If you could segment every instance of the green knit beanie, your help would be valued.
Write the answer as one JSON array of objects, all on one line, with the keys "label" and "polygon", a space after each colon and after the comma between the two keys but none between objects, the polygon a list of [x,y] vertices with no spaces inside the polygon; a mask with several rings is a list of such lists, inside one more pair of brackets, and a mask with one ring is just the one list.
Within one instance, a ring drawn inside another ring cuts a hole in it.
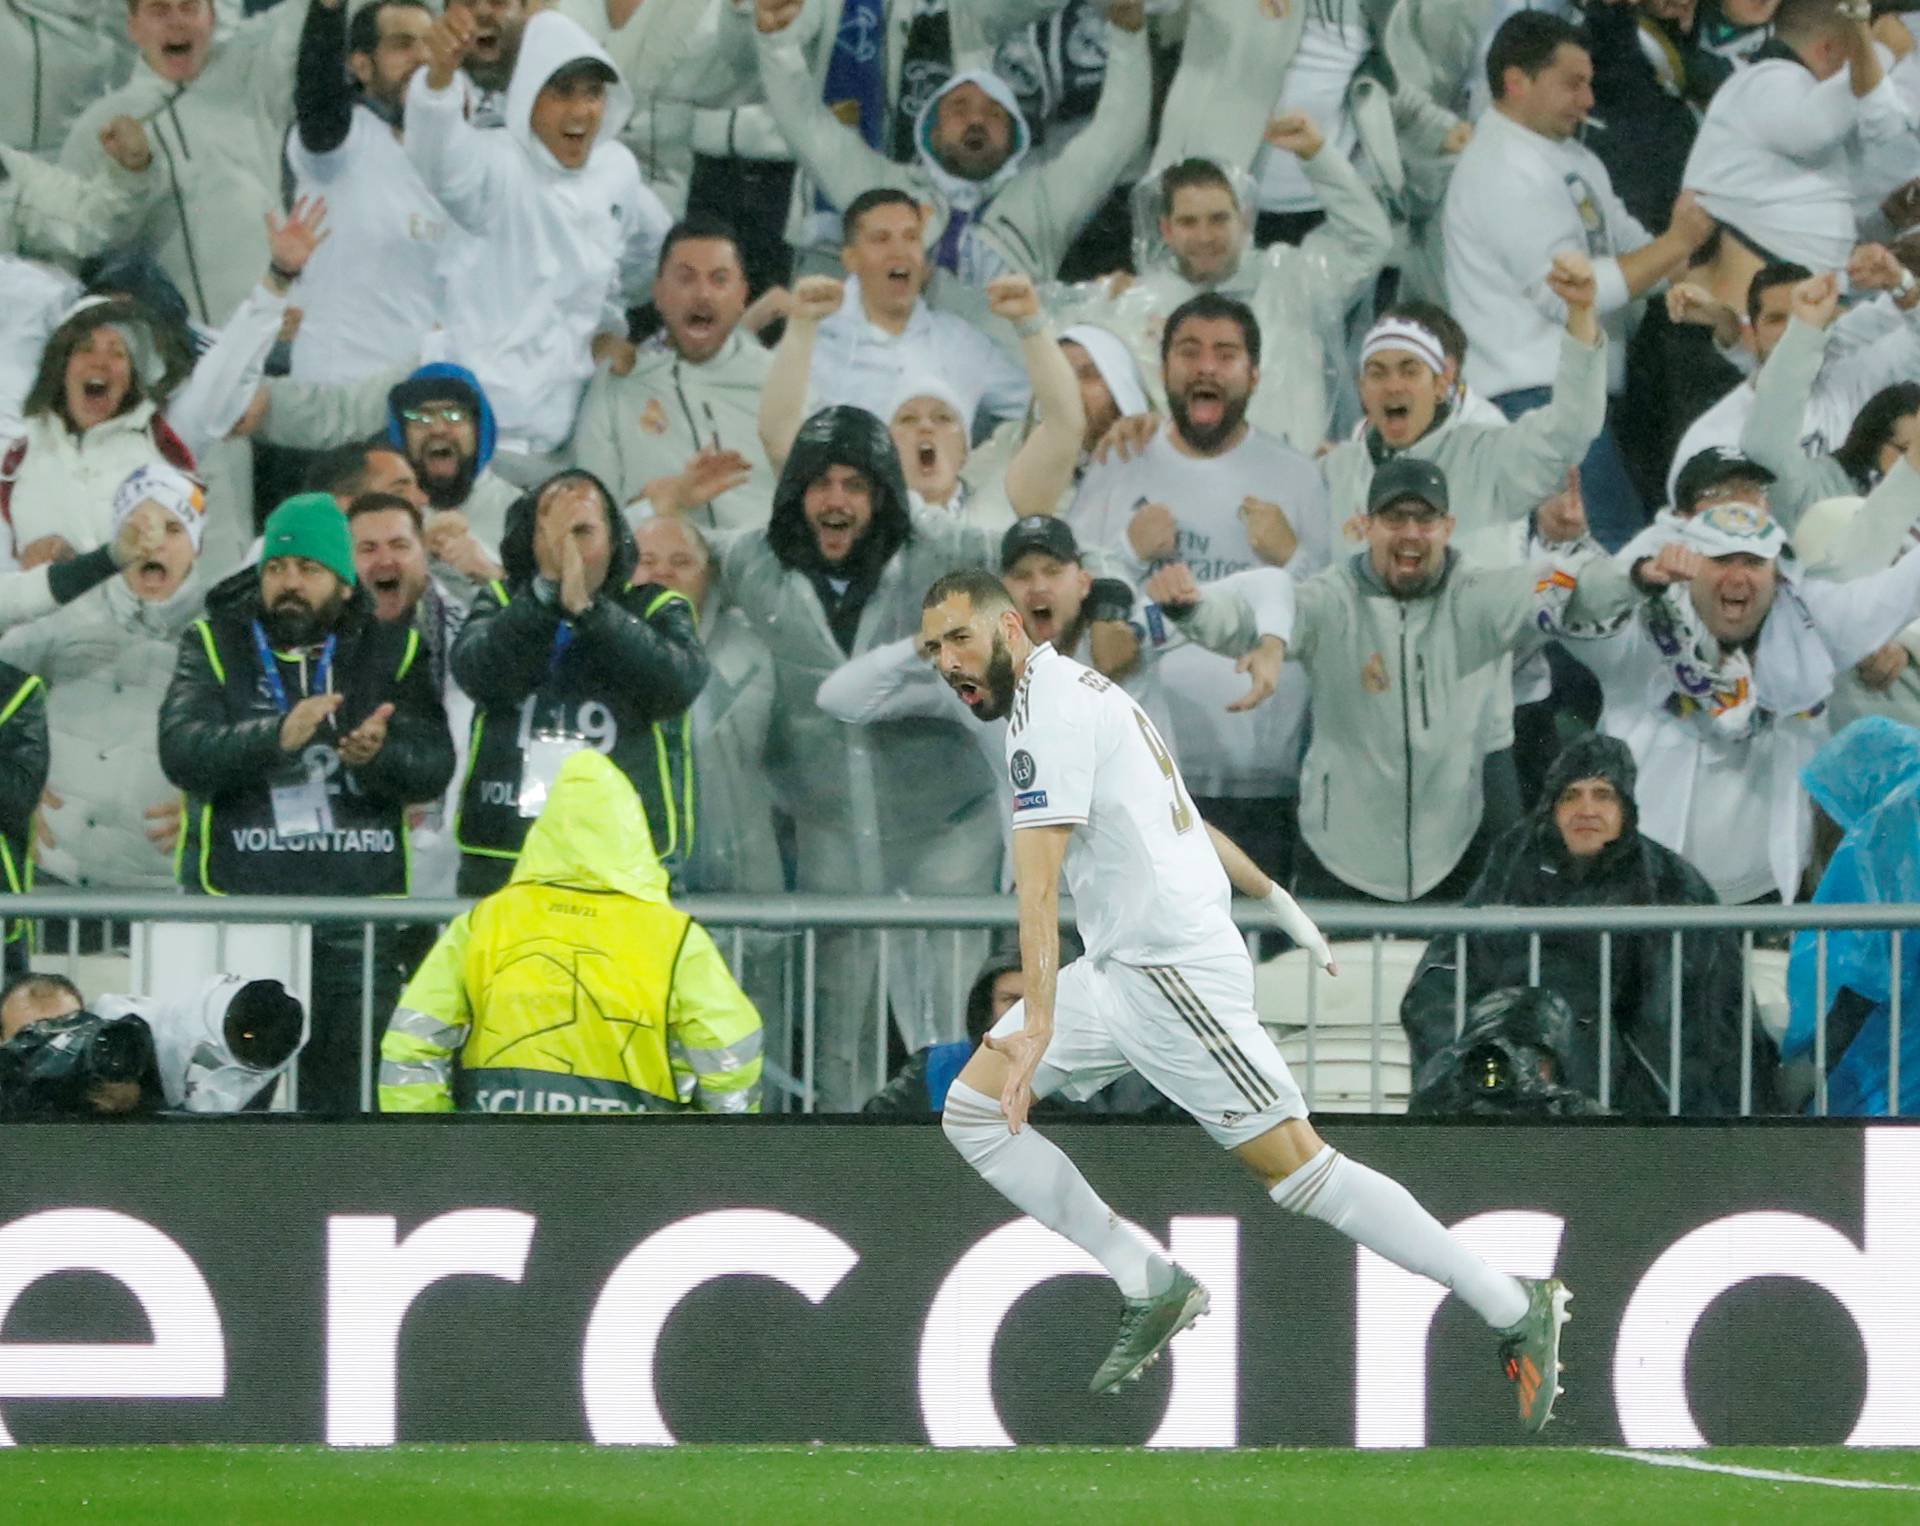
[{"label": "green knit beanie", "polygon": [[291,497],[274,510],[265,523],[261,563],[284,557],[301,557],[325,566],[351,588],[357,581],[349,522],[331,494],[312,491]]}]

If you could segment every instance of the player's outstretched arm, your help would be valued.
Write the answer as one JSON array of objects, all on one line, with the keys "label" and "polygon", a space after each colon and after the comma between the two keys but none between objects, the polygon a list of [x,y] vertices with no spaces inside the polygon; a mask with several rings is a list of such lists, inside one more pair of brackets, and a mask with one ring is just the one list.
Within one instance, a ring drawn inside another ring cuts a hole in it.
[{"label": "player's outstretched arm", "polygon": [[1008,1074],[1002,1090],[1002,1104],[1011,1132],[1020,1131],[1032,1102],[1032,1082],[1052,1036],[1059,961],[1059,879],[1072,829],[1070,823],[1017,828],[1013,833],[1013,860],[1020,907],[1020,949],[1025,986],[1023,1031],[1005,1038],[986,1037],[985,1044],[1008,1060]]},{"label": "player's outstretched arm", "polygon": [[1230,882],[1242,895],[1264,902],[1273,912],[1283,932],[1297,945],[1307,950],[1317,963],[1331,975],[1338,973],[1325,937],[1286,890],[1270,879],[1235,842],[1211,824],[1207,824],[1207,831]]}]

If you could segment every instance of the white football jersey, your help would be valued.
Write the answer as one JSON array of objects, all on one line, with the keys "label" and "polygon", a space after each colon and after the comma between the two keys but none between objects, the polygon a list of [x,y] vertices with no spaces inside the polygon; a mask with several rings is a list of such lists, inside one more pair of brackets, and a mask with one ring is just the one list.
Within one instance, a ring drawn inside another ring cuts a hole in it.
[{"label": "white football jersey", "polygon": [[1028,658],[1009,714],[1006,745],[1015,830],[1050,825],[1074,826],[1064,866],[1079,931],[1089,958],[1152,966],[1246,951],[1231,918],[1229,882],[1167,745],[1139,705],[1111,680],[1042,644]]}]

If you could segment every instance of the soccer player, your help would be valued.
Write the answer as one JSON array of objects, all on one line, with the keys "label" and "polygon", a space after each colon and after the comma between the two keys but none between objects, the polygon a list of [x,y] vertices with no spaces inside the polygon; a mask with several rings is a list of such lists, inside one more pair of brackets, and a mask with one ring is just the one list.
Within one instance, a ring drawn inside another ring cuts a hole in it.
[{"label": "soccer player", "polygon": [[[941,577],[923,598],[922,651],[981,722],[1006,718],[1025,999],[998,1022],[947,1093],[943,1129],[962,1157],[1017,1207],[1091,1253],[1113,1277],[1125,1299],[1118,1336],[1089,1387],[1105,1394],[1140,1376],[1174,1335],[1208,1312],[1208,1291],[1125,1227],[1060,1150],[1025,1124],[1032,1101],[1055,1092],[1082,1099],[1129,1069],[1140,1072],[1253,1171],[1280,1207],[1325,1222],[1376,1253],[1455,1291],[1498,1333],[1503,1370],[1516,1387],[1523,1426],[1538,1433],[1559,1394],[1559,1345],[1569,1294],[1559,1279],[1515,1279],[1490,1269],[1427,1213],[1401,1185],[1338,1153],[1312,1129],[1303,1097],[1255,1013],[1252,962],[1230,916],[1231,885],[1271,907],[1285,932],[1335,974],[1328,945],[1297,905],[1228,839],[1199,819],[1167,746],[1132,698],[1102,675],[1032,640],[999,581],[980,568]],[[1086,957],[1058,968],[1058,885],[1064,864]]]}]

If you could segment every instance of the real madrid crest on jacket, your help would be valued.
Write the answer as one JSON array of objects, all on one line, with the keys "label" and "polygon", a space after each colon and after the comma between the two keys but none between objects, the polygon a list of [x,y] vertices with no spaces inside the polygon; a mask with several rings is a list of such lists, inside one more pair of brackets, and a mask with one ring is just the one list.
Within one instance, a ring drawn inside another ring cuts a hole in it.
[{"label": "real madrid crest on jacket", "polygon": [[[406,807],[441,795],[454,772],[453,743],[419,636],[409,625],[378,622],[355,576],[346,521],[329,495],[306,493],[283,504],[268,521],[260,569],[248,567],[226,579],[208,595],[207,614],[185,633],[159,722],[160,763],[168,778],[188,795],[175,870],[184,887],[212,894],[405,895],[409,889]],[[338,704],[292,749],[282,746],[284,724],[304,700],[338,694]],[[305,568],[310,581],[305,596],[275,581],[290,566]],[[342,756],[362,750],[379,731],[378,749],[354,764]]]},{"label": "real madrid crest on jacket", "polygon": [[[481,592],[454,646],[454,677],[477,706],[455,832],[462,856],[458,888],[462,895],[487,894],[503,885],[565,757],[590,747],[609,757],[638,791],[661,862],[676,872],[690,851],[695,806],[688,708],[707,680],[708,666],[697,635],[695,610],[683,595],[654,584],[629,587],[638,556],[631,531],[598,477],[569,470],[526,495],[510,510],[500,554],[507,577]],[[547,533],[540,511],[567,512],[562,497],[589,485],[606,520],[605,571],[581,612],[568,615],[555,578],[543,570],[535,536]]]}]

